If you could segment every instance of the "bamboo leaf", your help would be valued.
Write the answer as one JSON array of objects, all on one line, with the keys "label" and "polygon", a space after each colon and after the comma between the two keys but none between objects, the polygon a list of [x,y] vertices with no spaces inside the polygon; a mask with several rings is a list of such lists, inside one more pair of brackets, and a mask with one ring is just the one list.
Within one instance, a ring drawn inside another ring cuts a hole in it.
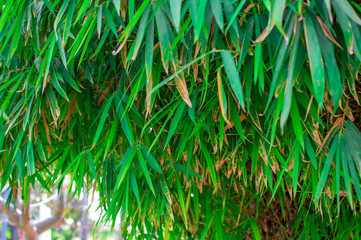
[{"label": "bamboo leaf", "polygon": [[140,198],[138,184],[134,173],[131,167],[130,173],[130,177],[133,190],[134,193],[138,204],[138,206],[141,210]]},{"label": "bamboo leaf", "polygon": [[274,0],[276,1],[272,1],[271,12],[272,10],[272,20],[273,22],[285,38],[287,42],[288,41],[288,37],[286,33],[284,31],[282,26],[283,14],[286,3],[286,0]]},{"label": "bamboo leaf", "polygon": [[292,53],[289,64],[289,69],[287,77],[287,79],[284,96],[283,109],[281,116],[280,125],[281,125],[281,129],[283,129],[291,109],[292,95],[292,91],[294,79],[294,72],[295,64],[300,36],[300,26],[301,25],[297,24],[296,29],[296,31],[294,39],[294,43]]},{"label": "bamboo leaf", "polygon": [[361,25],[361,20],[359,16],[356,13],[347,0],[342,0],[338,1],[332,1],[332,2],[334,8],[338,8],[342,9],[345,14],[356,23],[359,25]]},{"label": "bamboo leaf", "polygon": [[170,191],[168,187],[167,183],[164,176],[163,175],[160,179],[160,182],[163,193],[167,200],[170,205],[172,205],[172,200],[170,195]]},{"label": "bamboo leaf", "polygon": [[121,1],[119,0],[113,0],[113,2],[115,9],[116,10],[118,15],[120,15],[120,7]]},{"label": "bamboo leaf", "polygon": [[339,147],[338,134],[334,137],[334,139],[330,148],[330,151],[328,155],[321,173],[319,182],[318,182],[315,194],[315,200],[318,204],[321,193],[321,192],[325,184],[331,165],[332,162],[337,149]]},{"label": "bamboo leaf", "polygon": [[217,77],[218,95],[220,104],[221,112],[223,118],[227,123],[227,125],[230,125],[230,123],[227,118],[227,101],[223,86],[222,80],[221,78],[221,74],[218,70]]},{"label": "bamboo leaf", "polygon": [[322,59],[320,46],[318,40],[315,28],[313,23],[311,17],[307,15],[304,20],[305,36],[306,41],[308,54],[310,61],[310,67],[312,76],[314,91],[315,98],[321,108],[322,106],[324,94],[324,72]]},{"label": "bamboo leaf", "polygon": [[225,31],[227,33],[229,29],[232,25],[233,23],[236,19],[243,7],[246,2],[246,0],[242,0],[237,6],[237,7],[234,11],[231,18],[228,23],[227,27]]},{"label": "bamboo leaf", "polygon": [[[121,168],[118,175],[118,179],[116,184],[116,188],[114,189],[118,189],[123,181],[126,175],[134,157],[137,152],[135,146],[132,146],[127,149],[119,163],[122,163]],[[118,166],[119,168],[119,165]]]},{"label": "bamboo leaf", "polygon": [[172,15],[175,26],[177,32],[179,32],[179,27],[181,18],[181,14],[182,0],[171,0],[169,1],[170,5],[170,8]]},{"label": "bamboo leaf", "polygon": [[110,107],[111,107],[112,101],[114,97],[114,95],[112,95],[107,101],[103,108],[99,124],[93,141],[93,147],[98,141],[103,128],[108,115]]},{"label": "bamboo leaf", "polygon": [[187,221],[187,217],[185,205],[183,193],[179,177],[177,174],[175,174],[176,178],[177,188],[179,200],[183,216],[183,218],[186,226],[188,224]]},{"label": "bamboo leaf", "polygon": [[170,141],[176,130],[179,125],[178,124],[180,120],[184,110],[185,106],[185,102],[182,102],[176,111],[172,120],[172,123],[171,123],[167,138],[165,145],[165,147],[167,146]]},{"label": "bamboo leaf", "polygon": [[216,21],[218,25],[222,32],[223,32],[224,20],[223,14],[223,10],[221,1],[215,0],[210,0],[211,7]]},{"label": "bamboo leaf", "polygon": [[156,160],[153,156],[144,146],[145,145],[140,144],[139,147],[143,155],[143,156],[147,161],[153,169],[162,174],[163,174],[161,168]]},{"label": "bamboo leaf", "polygon": [[187,174],[187,173],[191,176],[196,177],[202,179],[204,178],[200,175],[189,169],[188,169],[185,167],[177,163],[173,163],[174,168],[182,172]]},{"label": "bamboo leaf", "polygon": [[207,164],[209,170],[213,185],[214,185],[214,189],[217,190],[218,188],[218,182],[213,161],[212,161],[208,151],[205,146],[204,143],[200,143],[201,147],[201,149],[206,160]]},{"label": "bamboo leaf", "polygon": [[90,151],[88,151],[85,153],[86,157],[86,158],[90,168],[92,176],[94,177],[92,178],[96,178],[96,169],[93,157]]},{"label": "bamboo leaf", "polygon": [[151,190],[153,194],[155,194],[154,187],[152,181],[150,177],[150,175],[149,171],[145,162],[142,154],[140,150],[138,148],[138,156],[140,161],[141,167],[145,176],[147,182],[149,187]]},{"label": "bamboo leaf", "polygon": [[244,110],[245,110],[244,103],[242,88],[240,78],[234,61],[230,52],[228,51],[221,51],[221,54],[227,76],[231,87],[235,95],[237,100],[238,100]]},{"label": "bamboo leaf", "polygon": [[[59,83],[59,82],[56,75],[53,71],[49,72],[51,73],[51,78],[53,85],[59,94],[63,97],[69,102],[70,102],[67,96],[65,91]],[[59,75],[58,77],[60,77]]]}]

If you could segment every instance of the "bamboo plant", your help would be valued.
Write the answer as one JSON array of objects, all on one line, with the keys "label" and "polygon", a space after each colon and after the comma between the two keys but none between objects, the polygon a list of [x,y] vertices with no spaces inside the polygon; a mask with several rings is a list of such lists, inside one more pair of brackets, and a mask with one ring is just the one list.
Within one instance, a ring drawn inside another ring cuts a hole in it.
[{"label": "bamboo plant", "polygon": [[47,192],[55,185],[61,186],[67,175],[71,180],[68,188],[80,193],[85,185],[90,192],[99,191],[103,214],[99,222],[114,222],[120,213],[124,237],[143,239],[184,239],[301,238],[359,238],[361,229],[360,201],[361,147],[360,89],[361,35],[361,4],[355,0],[185,0],[123,0],[0,0],[0,157],[1,186],[10,185],[12,190],[8,201],[20,192],[26,200],[29,187],[38,184]]}]

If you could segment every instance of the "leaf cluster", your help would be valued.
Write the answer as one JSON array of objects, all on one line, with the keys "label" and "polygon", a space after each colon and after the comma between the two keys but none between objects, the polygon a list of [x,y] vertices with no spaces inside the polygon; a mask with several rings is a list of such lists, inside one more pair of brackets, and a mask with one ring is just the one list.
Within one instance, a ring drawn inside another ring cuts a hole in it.
[{"label": "leaf cluster", "polygon": [[116,216],[122,214],[123,234],[143,238],[173,239],[183,237],[226,239],[290,237],[311,238],[351,237],[360,235],[360,203],[361,145],[359,97],[360,89],[359,73],[361,58],[361,6],[357,1],[247,0],[161,0],[157,1],[83,0],[0,0],[0,167],[2,188],[9,184],[15,193],[19,191],[26,195],[30,185],[39,184],[49,192],[53,185],[61,186],[66,176],[70,176],[69,193],[73,188],[78,195],[84,186],[100,193],[102,206],[105,212],[100,221],[115,223]]}]

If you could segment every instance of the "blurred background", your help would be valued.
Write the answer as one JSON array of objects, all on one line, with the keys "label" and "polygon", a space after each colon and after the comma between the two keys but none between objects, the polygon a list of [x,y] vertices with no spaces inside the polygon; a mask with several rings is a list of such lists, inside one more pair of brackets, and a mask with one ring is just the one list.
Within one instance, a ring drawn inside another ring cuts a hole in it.
[{"label": "blurred background", "polygon": [[[65,206],[63,223],[59,226],[44,232],[39,236],[39,240],[60,239],[77,239],[81,240],[92,239],[122,239],[120,232],[120,217],[118,217],[112,230],[111,224],[103,224],[99,222],[102,211],[99,207],[99,194],[95,191],[91,193],[81,193],[79,196],[73,192],[64,190],[65,194]],[[52,212],[60,195],[50,195],[45,192],[34,189],[31,193],[31,220],[34,222],[40,221],[48,218],[52,216]],[[4,212],[1,212],[1,218],[0,222],[1,226],[1,235],[0,240],[12,239],[10,240],[26,239],[22,229],[15,225]],[[1,193],[1,198],[6,201],[13,198],[9,198],[9,190],[6,190]],[[18,199],[19,202],[15,203],[15,206],[21,204],[21,199]],[[14,204],[11,199],[11,204]]]}]

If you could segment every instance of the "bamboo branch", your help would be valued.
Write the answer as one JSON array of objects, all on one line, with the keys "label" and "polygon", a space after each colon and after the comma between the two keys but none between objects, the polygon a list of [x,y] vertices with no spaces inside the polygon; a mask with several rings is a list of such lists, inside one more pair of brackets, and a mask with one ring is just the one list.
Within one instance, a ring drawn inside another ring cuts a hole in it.
[{"label": "bamboo branch", "polygon": [[15,225],[19,225],[21,216],[21,212],[20,210],[15,208],[13,204],[10,204],[8,208],[6,206],[6,200],[1,197],[0,198],[0,211],[4,212],[11,220]]}]

